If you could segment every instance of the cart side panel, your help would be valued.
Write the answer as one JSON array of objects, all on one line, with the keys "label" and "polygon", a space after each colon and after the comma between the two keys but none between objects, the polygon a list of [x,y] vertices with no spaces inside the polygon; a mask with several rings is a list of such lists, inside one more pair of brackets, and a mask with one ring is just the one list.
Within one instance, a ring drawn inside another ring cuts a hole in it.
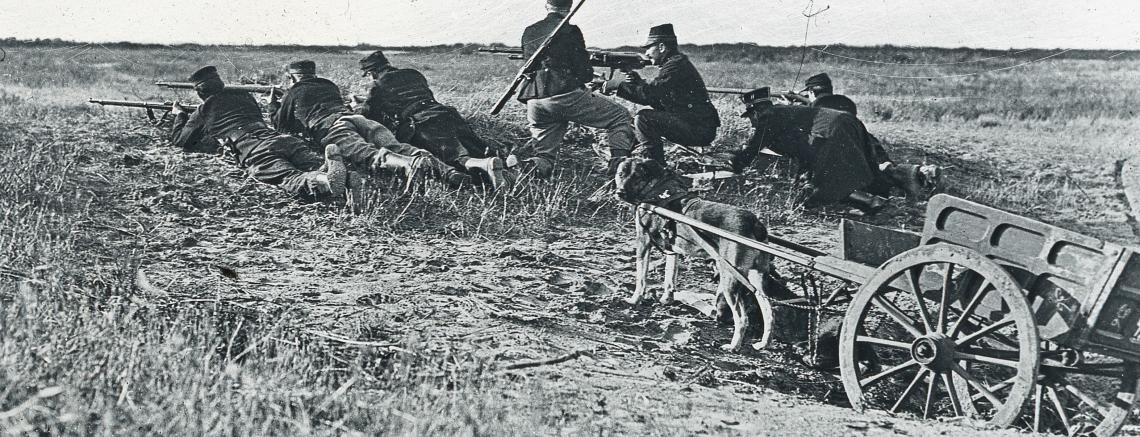
[{"label": "cart side panel", "polygon": [[1104,289],[1121,253],[1120,247],[1081,234],[976,203],[942,194],[934,197],[929,202],[922,240],[923,245],[941,242],[968,247],[1004,266],[1009,273],[1022,284],[1033,306],[1042,338],[1073,347],[1078,347]]},{"label": "cart side panel", "polygon": [[1140,256],[1131,250],[1126,249],[1118,268],[1113,274],[1111,282],[1112,286],[1104,296],[1095,313],[1098,317],[1089,321],[1093,327],[1083,341],[1102,353],[1135,361],[1140,361]]}]

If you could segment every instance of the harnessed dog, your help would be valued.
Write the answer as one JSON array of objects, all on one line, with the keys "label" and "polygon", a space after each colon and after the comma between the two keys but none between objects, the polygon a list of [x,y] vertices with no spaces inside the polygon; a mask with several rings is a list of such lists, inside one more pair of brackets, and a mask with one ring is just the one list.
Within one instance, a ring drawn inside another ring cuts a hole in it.
[{"label": "harnessed dog", "polygon": [[[769,254],[692,228],[660,217],[653,213],[635,209],[637,234],[636,247],[636,275],[633,295],[625,301],[636,305],[644,300],[647,290],[647,277],[651,248],[656,247],[665,254],[664,290],[660,297],[660,303],[671,303],[676,286],[677,255],[717,259],[718,280],[717,295],[723,298],[732,314],[733,336],[730,343],[721,347],[726,350],[738,351],[752,339],[751,327],[756,325],[757,299],[746,286],[738,282],[738,277],[745,278],[752,288],[768,297],[764,277],[769,271],[772,258]],[[627,158],[618,165],[615,177],[616,197],[632,204],[648,203],[683,215],[733,233],[760,241],[767,241],[767,229],[754,214],[746,210],[726,204],[698,199],[689,192],[691,181],[666,168],[659,162],[641,158]],[[790,294],[784,287],[767,287],[777,289],[771,291]],[[765,342],[771,332],[765,332]]]}]

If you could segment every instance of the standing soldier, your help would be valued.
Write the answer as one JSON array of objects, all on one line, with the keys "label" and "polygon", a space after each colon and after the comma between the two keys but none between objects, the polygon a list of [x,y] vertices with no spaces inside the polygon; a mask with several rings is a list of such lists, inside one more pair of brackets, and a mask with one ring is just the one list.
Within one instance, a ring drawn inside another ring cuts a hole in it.
[{"label": "standing soldier", "polygon": [[[745,147],[732,158],[733,171],[741,172],[748,166],[762,148],[767,148],[796,160],[809,185],[806,203],[816,205],[844,201],[869,213],[875,212],[887,204],[881,196],[888,195],[892,185],[906,189],[899,179],[885,174],[877,164],[865,127],[858,119],[849,113],[830,109],[800,106],[774,106],[770,100],[768,88],[764,87],[742,95],[746,110],[741,116],[749,119],[755,130]],[[922,186],[921,175],[914,172],[912,184]]]},{"label": "standing soldier", "polygon": [[627,73],[626,81],[617,87],[616,96],[654,108],[639,110],[634,118],[634,124],[638,147],[643,147],[646,157],[665,163],[665,158],[662,138],[687,147],[708,147],[715,138],[720,122],[718,112],[711,102],[703,79],[686,55],[678,51],[678,41],[671,23],[651,27],[647,41],[643,46],[646,50],[645,55],[656,65],[660,66],[660,72],[652,82],[645,82],[634,70]]},{"label": "standing soldier", "polygon": [[269,106],[270,117],[277,131],[306,137],[316,144],[336,144],[349,163],[360,169],[376,170],[382,168],[403,169],[410,182],[417,169],[417,156],[434,159],[428,152],[398,142],[393,134],[383,125],[359,115],[352,115],[343,100],[338,86],[329,80],[316,77],[316,64],[308,59],[291,63],[287,67],[290,85],[279,103],[275,99]]},{"label": "standing soldier", "polygon": [[258,103],[248,92],[228,91],[214,66],[206,66],[194,72],[188,79],[203,102],[193,114],[188,115],[182,106],[175,104],[171,112],[175,116],[171,139],[174,145],[188,151],[214,151],[219,143],[228,146],[235,153],[239,165],[248,169],[249,173],[258,181],[280,187],[291,195],[306,200],[343,200],[346,196],[345,190],[347,173],[336,146],[326,148],[327,172],[318,171],[323,162],[321,157],[310,150],[302,139],[273,131],[264,121]]},{"label": "standing soldier", "polygon": [[[535,62],[534,70],[526,72],[518,92],[518,99],[527,105],[527,116],[532,139],[525,148],[530,156],[523,158],[522,163],[533,168],[538,177],[549,177],[554,169],[559,148],[571,122],[606,130],[610,150],[609,169],[612,173],[619,159],[629,155],[634,136],[629,112],[618,104],[587,90],[585,85],[593,80],[593,72],[581,30],[577,26],[568,24],[552,37],[548,48]],[[523,56],[529,59],[569,13],[572,0],[546,0],[547,16],[523,30],[522,42]],[[513,156],[508,158],[509,163],[519,158]]]},{"label": "standing soldier", "polygon": [[394,132],[399,140],[429,151],[447,165],[440,166],[436,169],[441,177],[450,185],[454,186],[471,183],[471,178],[465,171],[478,170],[483,181],[496,189],[503,181],[504,163],[484,140],[478,136],[455,108],[436,101],[425,77],[418,70],[393,67],[381,51],[377,51],[360,60],[360,66],[365,75],[373,80],[367,99],[357,109],[357,113],[386,125]]}]

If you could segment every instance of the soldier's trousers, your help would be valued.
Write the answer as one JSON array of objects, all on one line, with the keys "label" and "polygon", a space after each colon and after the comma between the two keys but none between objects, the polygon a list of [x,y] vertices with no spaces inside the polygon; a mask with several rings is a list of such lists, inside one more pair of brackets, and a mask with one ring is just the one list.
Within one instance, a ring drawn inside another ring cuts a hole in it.
[{"label": "soldier's trousers", "polygon": [[319,170],[323,163],[323,157],[313,152],[303,139],[267,130],[259,132],[253,132],[240,138],[234,145],[239,157],[239,162],[253,178],[261,182],[278,186],[291,195],[306,200],[314,200],[315,196],[309,187],[307,172]]},{"label": "soldier's trousers", "polygon": [[663,139],[685,146],[694,147],[705,147],[710,145],[715,138],[717,130],[716,126],[705,126],[695,123],[674,113],[651,109],[641,109],[634,118],[635,135],[638,141],[638,147],[644,148],[644,153],[647,158],[665,163]]},{"label": "soldier's trousers", "polygon": [[464,169],[464,165],[468,159],[486,157],[493,154],[486,142],[475,133],[467,122],[456,112],[454,115],[439,115],[416,122],[413,134],[409,141],[412,145],[430,152],[442,161],[457,168]]},{"label": "soldier's trousers", "polygon": [[546,168],[551,168],[556,161],[559,148],[571,122],[587,126],[606,130],[611,156],[616,157],[628,155],[632,147],[634,136],[629,112],[621,105],[583,89],[540,99],[531,99],[527,101],[527,114],[531,133],[534,140],[530,144],[533,150],[532,156],[545,161]]},{"label": "soldier's trousers", "polygon": [[331,126],[325,136],[321,141],[321,145],[336,144],[348,163],[362,170],[368,170],[378,154],[381,147],[396,153],[407,155],[413,155],[418,149],[406,144],[400,143],[392,132],[381,123],[368,119],[361,115],[346,115],[338,118]]}]

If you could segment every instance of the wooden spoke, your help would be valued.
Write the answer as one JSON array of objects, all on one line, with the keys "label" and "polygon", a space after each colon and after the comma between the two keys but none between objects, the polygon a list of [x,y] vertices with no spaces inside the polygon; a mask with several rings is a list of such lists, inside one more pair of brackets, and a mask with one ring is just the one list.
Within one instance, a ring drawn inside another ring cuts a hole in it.
[{"label": "wooden spoke", "polygon": [[916,360],[912,359],[888,369],[880,373],[860,380],[859,382],[861,387],[865,388],[874,383],[905,370],[910,367],[919,365]]},{"label": "wooden spoke", "polygon": [[1099,366],[1095,364],[1082,364],[1081,367],[1073,367],[1060,365],[1053,361],[1043,361],[1040,367],[1043,370],[1061,371],[1070,374],[1097,376],[1113,378],[1119,378],[1122,372],[1120,363],[1109,366]]},{"label": "wooden spoke", "polygon": [[915,326],[914,321],[892,303],[883,298],[879,295],[875,295],[872,300],[872,303],[877,306],[885,312],[915,338],[922,337],[924,334]]},{"label": "wooden spoke", "polygon": [[970,317],[987,293],[990,285],[989,281],[984,281],[982,285],[971,299],[951,328],[948,332],[947,336],[952,338],[957,335],[957,334],[963,326],[963,322]]},{"label": "wooden spoke", "polygon": [[954,352],[955,359],[960,360],[965,360],[982,362],[992,364],[1000,365],[1013,368],[1018,368],[1018,362],[1010,360],[984,355],[962,352]]},{"label": "wooden spoke", "polygon": [[1063,425],[1066,430],[1070,429],[1070,424],[1071,422],[1067,412],[1061,402],[1056,390],[1052,387],[1046,387],[1047,392],[1052,401],[1058,415],[1062,421]]},{"label": "wooden spoke", "polygon": [[936,331],[941,333],[944,329],[947,321],[949,301],[950,289],[952,282],[952,278],[954,270],[954,264],[949,262],[946,263],[946,271],[944,275],[937,321]]},{"label": "wooden spoke", "polygon": [[917,387],[919,383],[930,371],[929,369],[921,367],[900,397],[892,406],[889,411],[893,413],[897,412],[905,400],[911,396]]},{"label": "wooden spoke", "polygon": [[908,281],[907,282],[917,301],[919,311],[921,320],[927,332],[935,332],[931,322],[928,309],[919,282],[919,276],[922,269],[921,265],[906,271]]},{"label": "wooden spoke", "polygon": [[911,344],[909,343],[892,340],[873,337],[865,335],[856,335],[856,341],[875,344],[883,346],[907,350],[911,349]]},{"label": "wooden spoke", "polygon": [[1015,350],[1001,349],[978,347],[964,347],[957,349],[957,352],[963,353],[980,355],[993,358],[1017,360],[1019,357],[1019,351]]},{"label": "wooden spoke", "polygon": [[1042,409],[1041,398],[1043,394],[1042,387],[1040,384],[1036,384],[1035,387],[1033,414],[1033,425],[1032,430],[1035,432],[1041,432],[1041,415]]},{"label": "wooden spoke", "polygon": [[978,339],[1004,327],[1015,323],[1014,318],[1005,318],[986,326],[964,337],[960,340],[956,342],[956,346],[961,347],[970,344]]},{"label": "wooden spoke", "polygon": [[923,413],[923,419],[930,419],[930,413],[933,407],[934,401],[934,393],[937,383],[938,378],[933,375],[929,379],[928,384],[924,406]]},{"label": "wooden spoke", "polygon": [[992,391],[970,374],[957,363],[953,363],[952,371],[965,379],[974,389],[980,392],[991,404],[995,409],[1002,405],[1002,403]]},{"label": "wooden spoke", "polygon": [[1085,404],[1095,408],[1102,417],[1108,417],[1111,408],[1089,396],[1078,388],[1066,382],[1062,387],[1063,389],[1079,399]]},{"label": "wooden spoke", "polygon": [[962,405],[954,386],[951,374],[949,371],[941,374],[942,379],[951,402],[954,414],[957,416],[964,416]]},{"label": "wooden spoke", "polygon": [[[1016,378],[1014,377],[988,387],[987,388],[990,392],[995,393],[1003,389],[1012,385]],[[971,396],[970,401],[972,402],[977,401],[983,398],[985,396],[980,393],[979,394]]]}]

